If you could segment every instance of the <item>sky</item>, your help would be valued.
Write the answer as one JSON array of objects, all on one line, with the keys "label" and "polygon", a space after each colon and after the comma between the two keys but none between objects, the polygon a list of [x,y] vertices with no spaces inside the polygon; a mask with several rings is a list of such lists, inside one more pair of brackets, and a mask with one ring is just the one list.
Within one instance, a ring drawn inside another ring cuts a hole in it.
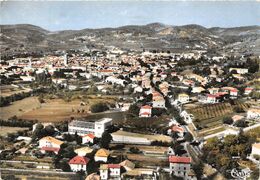
[{"label": "sky", "polygon": [[75,30],[87,28],[117,27],[127,25],[142,25],[157,22],[169,25],[175,25],[198,24],[207,27],[232,27],[252,25],[260,25],[260,2],[254,1],[249,2],[241,1],[199,1],[172,1],[167,1],[84,1],[19,1],[0,1],[0,24],[33,24],[52,31],[63,30]]}]

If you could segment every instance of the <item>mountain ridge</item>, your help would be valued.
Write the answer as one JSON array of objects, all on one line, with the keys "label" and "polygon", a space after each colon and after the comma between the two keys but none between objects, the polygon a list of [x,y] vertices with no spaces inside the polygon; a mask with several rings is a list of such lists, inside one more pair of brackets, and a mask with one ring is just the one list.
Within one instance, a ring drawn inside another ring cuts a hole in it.
[{"label": "mountain ridge", "polygon": [[142,50],[143,48],[148,49],[158,49],[174,51],[199,50],[214,50],[222,52],[233,51],[237,53],[249,53],[260,54],[260,26],[256,25],[252,26],[230,27],[231,28],[214,27],[208,28],[195,24],[191,24],[179,26],[165,25],[166,24],[156,22],[144,25],[129,25],[113,28],[105,28],[93,29],[87,28],[79,30],[50,31],[35,25],[27,24],[5,25],[0,25],[0,33],[1,37],[0,42],[2,54],[40,51],[44,53],[58,50],[79,49],[86,49],[87,47],[100,48],[106,48],[108,45],[125,49]]}]

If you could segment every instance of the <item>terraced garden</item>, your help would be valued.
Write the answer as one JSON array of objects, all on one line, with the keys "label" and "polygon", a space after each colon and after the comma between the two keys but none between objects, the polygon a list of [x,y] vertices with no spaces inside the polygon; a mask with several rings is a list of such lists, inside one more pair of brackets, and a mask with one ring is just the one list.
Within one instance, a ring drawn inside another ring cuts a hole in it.
[{"label": "terraced garden", "polygon": [[236,100],[232,104],[228,102],[213,104],[209,104],[194,108],[187,110],[189,113],[193,114],[195,118],[194,118],[193,122],[195,126],[199,129],[200,129],[199,134],[200,135],[206,135],[222,131],[223,130],[222,121],[223,117],[228,116],[230,116],[234,114],[234,109],[237,107],[245,111],[251,106],[247,103],[240,101]]}]

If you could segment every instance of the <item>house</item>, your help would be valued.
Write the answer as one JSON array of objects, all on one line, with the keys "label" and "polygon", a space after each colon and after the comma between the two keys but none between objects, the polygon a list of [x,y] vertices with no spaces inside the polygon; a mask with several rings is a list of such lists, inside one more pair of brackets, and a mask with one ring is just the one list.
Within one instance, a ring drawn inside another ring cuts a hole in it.
[{"label": "house", "polygon": [[118,180],[121,179],[120,176],[121,174],[120,169],[121,171],[121,166],[118,164],[101,164],[100,167],[100,172],[101,180],[105,180],[110,179]]},{"label": "house", "polygon": [[71,170],[75,172],[79,171],[83,170],[81,171],[86,171],[87,165],[89,161],[90,160],[86,157],[80,156],[76,156],[70,160],[69,163]]},{"label": "house", "polygon": [[94,134],[90,133],[89,134],[85,134],[87,135],[82,136],[82,144],[91,143],[93,144],[94,142],[94,138],[95,138]]},{"label": "house", "polygon": [[96,153],[94,157],[95,161],[100,161],[107,162],[108,158],[110,154],[111,153],[107,150],[103,148],[101,149],[99,149]]},{"label": "house", "polygon": [[75,149],[74,152],[79,156],[86,156],[88,154],[92,153],[93,151],[94,150],[89,147],[80,147],[82,148]]},{"label": "house", "polygon": [[208,90],[210,94],[214,94],[213,95],[218,93],[219,92],[219,88],[209,88]]},{"label": "house", "polygon": [[245,95],[249,95],[253,90],[253,88],[247,87],[246,89],[245,87],[244,93]]},{"label": "house", "polygon": [[184,93],[182,93],[178,95],[178,101],[182,103],[186,103],[189,102],[189,95]]},{"label": "house", "polygon": [[200,93],[206,90],[202,87],[193,87],[192,89],[192,93]]},{"label": "house", "polygon": [[195,180],[196,178],[196,176],[191,176],[191,158],[189,157],[171,156],[169,156],[170,169],[170,173],[176,176],[183,177],[184,179],[191,180]]},{"label": "house", "polygon": [[91,173],[93,174],[88,175],[85,180],[100,180],[101,178],[99,177],[101,176],[96,173]]},{"label": "house", "polygon": [[209,103],[217,103],[218,101],[217,97],[218,99],[218,96],[214,94],[207,94],[207,97],[206,102]]},{"label": "house", "polygon": [[175,132],[181,137],[183,137],[184,133],[184,129],[181,127],[177,125],[175,125],[171,127],[168,132],[169,132],[170,135],[171,133]]},{"label": "house", "polygon": [[238,96],[238,89],[234,88],[230,90],[230,95],[233,96]]},{"label": "house", "polygon": [[258,107],[252,107],[254,108],[250,108],[247,112],[247,119],[251,119],[260,120],[260,108]]},{"label": "house", "polygon": [[60,149],[60,147],[63,143],[64,142],[50,136],[48,136],[41,138],[39,141],[39,147],[41,152],[43,153],[50,152],[54,152],[55,154],[59,154],[58,153]]},{"label": "house", "polygon": [[134,88],[134,93],[141,93],[143,90],[144,89],[140,86],[138,86]]},{"label": "house", "polygon": [[135,168],[135,164],[132,162],[128,160],[125,160],[121,162],[120,165],[125,168],[126,171],[129,171],[134,169]]},{"label": "house", "polygon": [[144,105],[146,106],[143,106],[140,108],[139,117],[151,117],[152,113],[152,107],[148,105]]},{"label": "house", "polygon": [[165,101],[164,97],[158,92],[156,91],[152,93],[153,103],[153,107],[156,108],[165,108]]},{"label": "house", "polygon": [[110,118],[103,118],[97,121],[83,121],[75,120],[69,123],[68,128],[69,135],[70,134],[75,134],[77,131],[77,134],[82,136],[88,134],[92,134],[99,138],[101,137],[106,128],[112,124],[112,119]]}]

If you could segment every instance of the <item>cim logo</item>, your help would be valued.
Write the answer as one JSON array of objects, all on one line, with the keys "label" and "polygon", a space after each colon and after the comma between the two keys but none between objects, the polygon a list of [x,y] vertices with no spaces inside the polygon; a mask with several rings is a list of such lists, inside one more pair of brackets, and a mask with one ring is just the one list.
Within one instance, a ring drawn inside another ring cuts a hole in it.
[{"label": "cim logo", "polygon": [[231,175],[234,179],[243,180],[244,180],[248,177],[250,177],[251,170],[248,168],[244,168],[246,169],[237,170],[239,169],[232,169],[230,173],[231,173]]}]

